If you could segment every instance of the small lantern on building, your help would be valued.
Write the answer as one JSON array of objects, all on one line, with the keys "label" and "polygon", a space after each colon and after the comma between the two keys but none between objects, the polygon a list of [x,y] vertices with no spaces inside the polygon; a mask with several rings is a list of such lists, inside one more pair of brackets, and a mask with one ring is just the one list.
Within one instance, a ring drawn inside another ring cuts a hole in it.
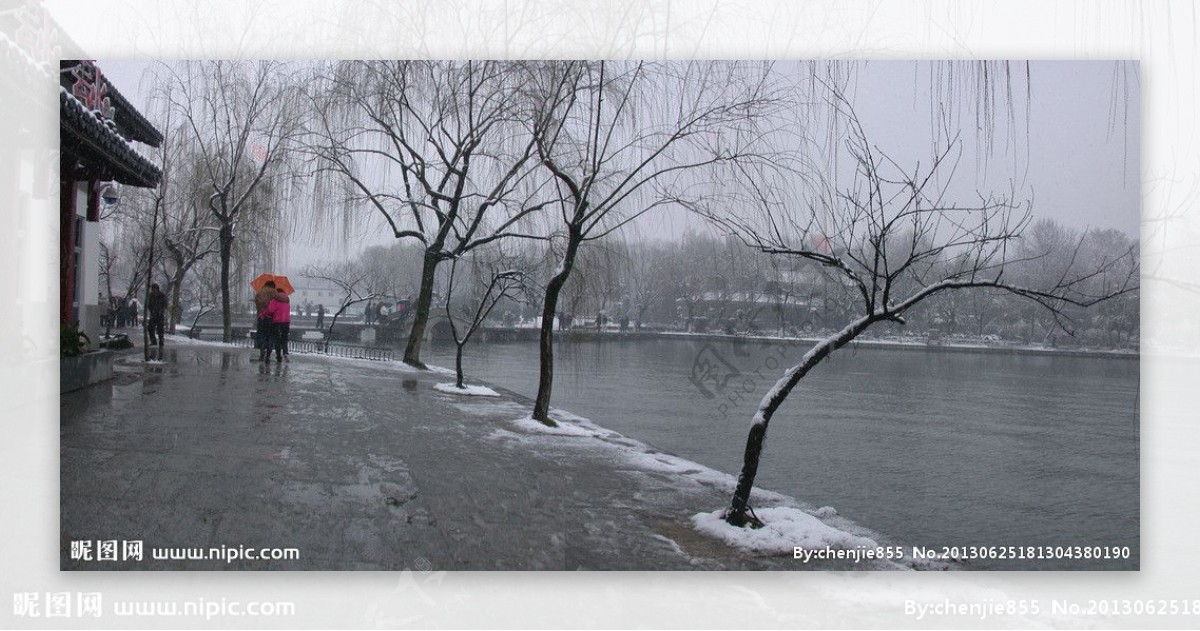
[{"label": "small lantern on building", "polygon": [[104,204],[111,207],[116,205],[120,200],[120,187],[114,182],[110,182],[105,184],[101,190],[101,198]]}]

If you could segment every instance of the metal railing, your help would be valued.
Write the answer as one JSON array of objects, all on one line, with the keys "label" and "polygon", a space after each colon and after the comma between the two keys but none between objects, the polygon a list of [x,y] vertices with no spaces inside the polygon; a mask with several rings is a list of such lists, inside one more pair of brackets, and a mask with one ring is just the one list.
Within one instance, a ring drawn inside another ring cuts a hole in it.
[{"label": "metal railing", "polygon": [[[331,343],[327,343],[323,341],[289,341],[288,346],[289,353],[304,354],[317,354],[338,357],[383,361],[394,361],[395,355],[395,349],[383,347],[370,347]],[[239,347],[254,348],[254,339],[248,336],[236,338],[232,344]]]}]

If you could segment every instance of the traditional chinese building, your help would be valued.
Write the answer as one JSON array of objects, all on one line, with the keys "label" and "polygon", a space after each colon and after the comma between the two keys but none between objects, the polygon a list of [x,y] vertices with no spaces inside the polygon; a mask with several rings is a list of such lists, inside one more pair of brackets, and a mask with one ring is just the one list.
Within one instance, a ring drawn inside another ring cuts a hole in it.
[{"label": "traditional chinese building", "polygon": [[98,339],[101,310],[99,299],[99,222],[105,198],[116,199],[117,185],[157,187],[162,173],[156,165],[138,152],[134,142],[159,147],[164,137],[115,89],[93,61],[65,60],[60,62],[60,318],[63,323],[76,324],[93,340]]}]

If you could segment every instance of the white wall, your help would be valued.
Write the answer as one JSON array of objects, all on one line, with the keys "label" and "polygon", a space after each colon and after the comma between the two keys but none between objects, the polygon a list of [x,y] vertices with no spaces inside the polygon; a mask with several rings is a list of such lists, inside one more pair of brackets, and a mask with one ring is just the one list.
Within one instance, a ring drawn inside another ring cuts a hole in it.
[{"label": "white wall", "polygon": [[[85,220],[82,224],[81,252],[76,263],[78,270],[76,293],[79,306],[78,316],[81,330],[88,335],[94,346],[98,343],[101,332],[100,325],[100,308],[98,299],[99,285],[99,237],[100,227],[98,223],[92,223]],[[87,182],[76,183],[76,212],[78,216],[86,218],[87,206]]]}]

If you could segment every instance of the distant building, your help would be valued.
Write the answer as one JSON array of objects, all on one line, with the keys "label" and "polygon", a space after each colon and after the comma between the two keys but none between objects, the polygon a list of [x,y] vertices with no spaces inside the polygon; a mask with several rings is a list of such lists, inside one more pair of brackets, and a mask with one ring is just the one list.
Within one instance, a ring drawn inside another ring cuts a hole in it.
[{"label": "distant building", "polygon": [[[304,281],[293,281],[294,292],[290,297],[292,308],[299,313],[306,305],[310,306],[314,314],[318,305],[324,305],[327,316],[331,315],[339,309],[342,303],[345,293],[333,283],[305,279]],[[348,311],[361,312],[363,305],[359,304],[349,307]]]},{"label": "distant building", "polygon": [[135,141],[157,148],[164,138],[112,85],[92,60],[65,60],[60,62],[60,321],[67,324],[77,324],[93,341],[99,336],[101,309],[99,302],[99,221],[104,197],[115,198],[117,185],[151,188],[158,186],[161,176],[159,168],[135,149]]}]

